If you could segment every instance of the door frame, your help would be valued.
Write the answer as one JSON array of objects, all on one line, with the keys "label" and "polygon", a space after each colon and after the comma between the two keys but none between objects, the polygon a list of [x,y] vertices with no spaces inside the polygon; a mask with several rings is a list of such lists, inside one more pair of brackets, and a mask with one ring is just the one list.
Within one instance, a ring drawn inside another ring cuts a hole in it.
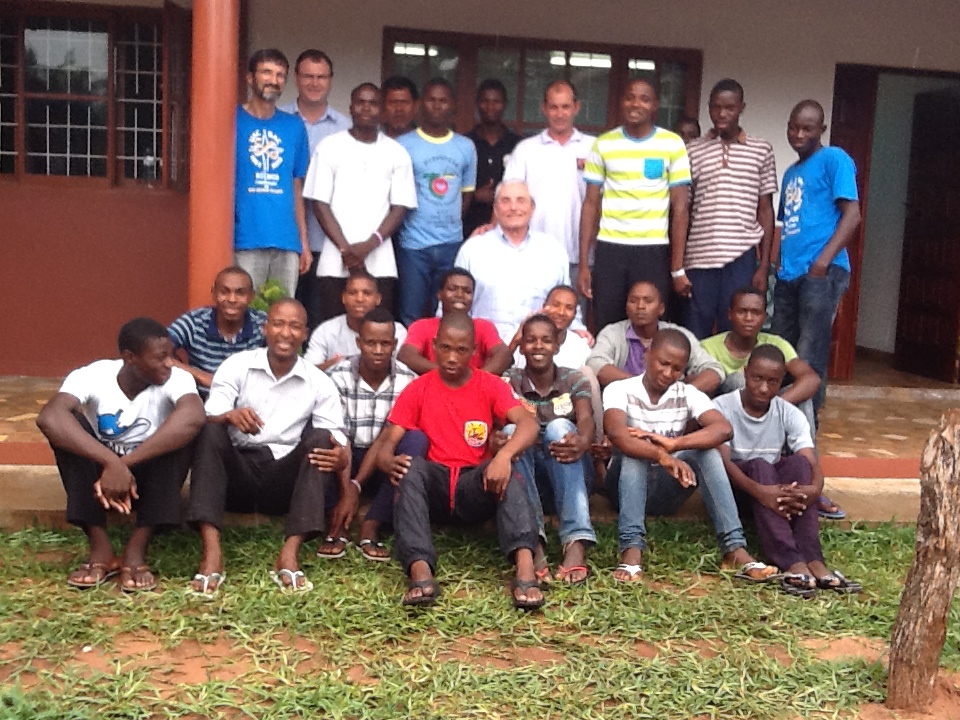
[{"label": "door frame", "polygon": [[[835,68],[833,102],[830,122],[831,144],[843,148],[853,159],[857,168],[857,183],[860,200],[861,222],[848,247],[852,269],[849,289],[841,301],[833,327],[828,376],[832,379],[849,380],[854,370],[864,239],[869,196],[869,180],[876,109],[876,93],[880,74],[891,74],[960,80],[960,73],[954,72],[852,63],[838,63]],[[855,74],[863,84],[847,93],[837,77]]]}]

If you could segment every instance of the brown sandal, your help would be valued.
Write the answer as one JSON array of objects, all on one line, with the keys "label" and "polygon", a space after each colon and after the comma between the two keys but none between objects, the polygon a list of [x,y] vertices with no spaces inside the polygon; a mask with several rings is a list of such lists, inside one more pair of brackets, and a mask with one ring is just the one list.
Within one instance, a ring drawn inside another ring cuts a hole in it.
[{"label": "brown sandal", "polygon": [[[156,578],[154,577],[152,583],[140,586],[136,585],[130,586],[126,585],[122,580],[118,583],[122,591],[128,593],[144,592],[154,590],[157,586]],[[126,573],[132,580],[135,574],[139,574],[147,572],[153,575],[151,568],[147,564],[142,564],[134,567],[128,566],[123,566],[120,570],[121,576]]]},{"label": "brown sandal", "polygon": [[[119,574],[121,570],[119,566],[111,566],[105,563],[99,562],[85,562],[71,572],[66,581],[69,586],[80,589],[86,589],[98,587],[105,582]],[[69,577],[79,572],[82,572],[88,575],[93,573],[97,573],[97,579],[91,582],[86,582],[75,580]]]}]

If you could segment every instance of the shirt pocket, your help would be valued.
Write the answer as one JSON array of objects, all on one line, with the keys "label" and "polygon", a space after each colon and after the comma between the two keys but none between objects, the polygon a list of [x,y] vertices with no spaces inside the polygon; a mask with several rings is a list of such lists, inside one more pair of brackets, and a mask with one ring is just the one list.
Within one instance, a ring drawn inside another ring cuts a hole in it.
[{"label": "shirt pocket", "polygon": [[663,158],[644,158],[644,168],[643,170],[644,178],[648,180],[659,180],[664,176],[665,165]]}]

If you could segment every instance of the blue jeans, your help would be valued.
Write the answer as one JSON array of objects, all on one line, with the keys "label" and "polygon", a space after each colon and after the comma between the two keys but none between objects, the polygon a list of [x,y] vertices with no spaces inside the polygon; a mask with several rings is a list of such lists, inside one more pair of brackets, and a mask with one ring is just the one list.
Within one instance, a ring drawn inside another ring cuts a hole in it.
[{"label": "blue jeans", "polygon": [[815,414],[822,405],[825,396],[827,369],[829,363],[832,327],[841,298],[849,286],[850,272],[831,264],[825,277],[811,277],[806,275],[791,281],[778,280],[774,292],[774,313],[770,332],[782,337],[793,345],[801,359],[807,362],[817,373],[821,380],[820,389],[813,399]]},{"label": "blue jeans", "polygon": [[[585,454],[580,461],[572,463],[561,463],[550,454],[549,445],[568,434],[577,432],[576,425],[568,419],[560,418],[548,423],[539,441],[522,454],[516,466],[523,477],[529,498],[537,517],[538,533],[542,542],[546,543],[543,506],[541,494],[552,497],[560,523],[559,534],[563,547],[574,541],[581,541],[589,547],[597,542],[590,518],[589,497],[594,476],[589,454]],[[508,435],[513,435],[515,425],[508,425],[503,430]],[[544,480],[548,482],[548,486],[540,488],[537,484],[545,484]]]},{"label": "blue jeans", "polygon": [[756,248],[751,248],[742,255],[721,267],[717,268],[687,270],[687,275],[692,287],[692,295],[686,306],[684,325],[701,340],[714,334],[714,323],[718,333],[730,330],[731,326],[728,313],[734,292],[742,287],[751,285],[757,266]]},{"label": "blue jeans", "polygon": [[[645,460],[622,456],[619,478],[613,477],[613,472],[608,473],[606,483],[619,482],[619,511],[618,524],[620,552],[630,548],[646,549],[645,515],[673,515],[697,488],[684,488],[661,467]],[[737,549],[746,547],[746,542],[733,493],[718,449],[702,450],[681,450],[673,456],[688,463],[694,471],[706,508],[714,526],[720,551],[725,555]]]},{"label": "blue jeans", "polygon": [[415,250],[405,248],[398,244],[396,248],[396,257],[399,279],[399,320],[404,326],[408,326],[417,319],[432,316],[436,313],[438,301],[436,294],[438,290],[441,275],[452,267],[461,242],[443,244]]}]

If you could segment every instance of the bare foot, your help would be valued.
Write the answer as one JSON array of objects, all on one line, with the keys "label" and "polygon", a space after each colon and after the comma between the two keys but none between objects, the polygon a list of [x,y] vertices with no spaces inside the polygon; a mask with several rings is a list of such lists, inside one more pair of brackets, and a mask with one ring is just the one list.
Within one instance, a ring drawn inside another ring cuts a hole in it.
[{"label": "bare foot", "polygon": [[589,575],[589,570],[586,565],[584,543],[581,541],[572,541],[565,546],[564,551],[564,557],[562,563],[557,569],[557,578],[562,581],[569,584],[579,584],[585,581]]},{"label": "bare foot", "polygon": [[389,551],[387,547],[380,542],[379,535],[380,522],[373,520],[364,520],[361,526],[359,536],[359,546],[364,556],[373,559],[385,559],[389,557]]},{"label": "bare foot", "polygon": [[553,578],[550,569],[548,560],[545,549],[542,543],[539,540],[533,556],[534,570],[535,578],[541,586],[552,584]]},{"label": "bare foot", "polygon": [[87,560],[70,573],[67,578],[67,583],[73,587],[84,588],[97,586],[117,574],[120,570],[121,560],[111,552],[105,558],[101,556],[95,556],[92,552]]},{"label": "bare foot", "polygon": [[[224,567],[222,554],[219,548],[214,549],[209,554],[202,557],[198,567],[197,574],[208,578],[205,590],[204,584],[202,579],[195,579],[190,582],[190,588],[197,592],[206,592],[206,594],[213,594],[219,586],[224,572]],[[219,578],[214,575],[219,575]]]},{"label": "bare foot", "polygon": [[744,548],[738,548],[733,551],[724,555],[720,566],[722,570],[738,570],[751,563],[755,563],[756,566],[745,570],[745,574],[753,581],[761,582],[773,577],[779,573],[779,569],[775,566],[758,563],[752,555]]},{"label": "bare foot", "polygon": [[127,592],[144,591],[151,590],[155,588],[157,584],[155,577],[152,573],[148,565],[144,563],[125,565],[121,568],[119,582],[121,589]]}]

